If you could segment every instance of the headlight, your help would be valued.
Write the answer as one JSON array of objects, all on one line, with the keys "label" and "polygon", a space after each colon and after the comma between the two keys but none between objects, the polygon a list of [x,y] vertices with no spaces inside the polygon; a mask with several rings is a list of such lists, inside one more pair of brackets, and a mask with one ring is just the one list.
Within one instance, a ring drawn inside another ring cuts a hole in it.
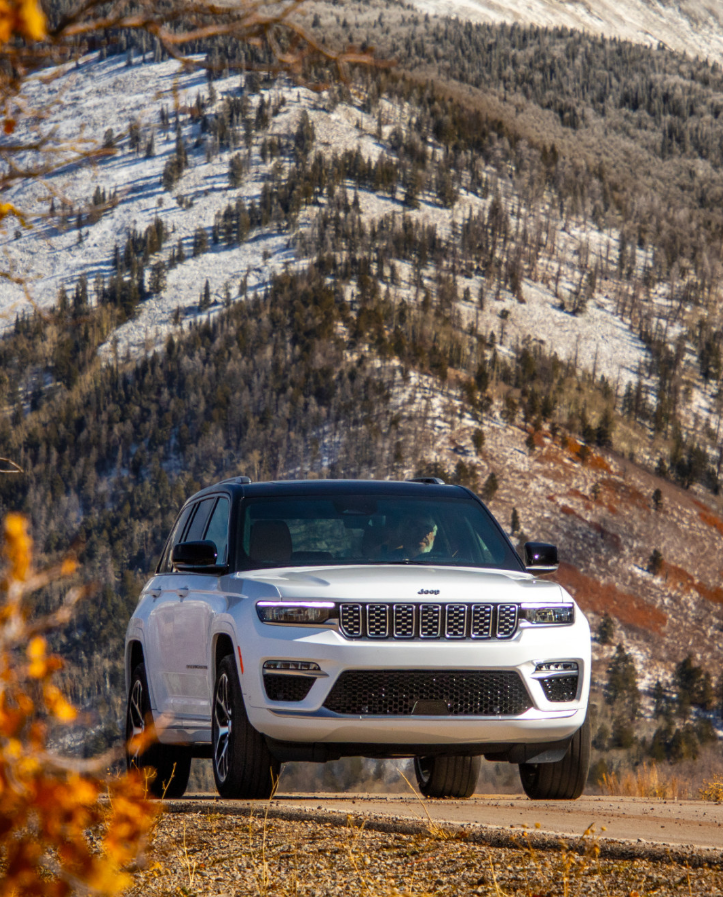
[{"label": "headlight", "polygon": [[574,605],[570,604],[562,605],[522,605],[520,609],[520,619],[536,625],[569,625],[574,623]]},{"label": "headlight", "polygon": [[261,601],[256,604],[257,613],[261,622],[272,624],[291,625],[322,625],[331,619],[336,619],[336,605],[332,602],[285,602]]}]

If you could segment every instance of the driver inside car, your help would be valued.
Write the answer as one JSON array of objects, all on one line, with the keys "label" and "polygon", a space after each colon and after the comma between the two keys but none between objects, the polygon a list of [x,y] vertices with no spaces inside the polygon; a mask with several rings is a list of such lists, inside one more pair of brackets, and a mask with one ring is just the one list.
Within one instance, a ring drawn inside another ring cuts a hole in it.
[{"label": "driver inside car", "polygon": [[400,528],[401,544],[396,545],[394,551],[402,557],[411,559],[423,556],[431,552],[433,548],[438,528],[432,519],[428,517],[408,518]]}]

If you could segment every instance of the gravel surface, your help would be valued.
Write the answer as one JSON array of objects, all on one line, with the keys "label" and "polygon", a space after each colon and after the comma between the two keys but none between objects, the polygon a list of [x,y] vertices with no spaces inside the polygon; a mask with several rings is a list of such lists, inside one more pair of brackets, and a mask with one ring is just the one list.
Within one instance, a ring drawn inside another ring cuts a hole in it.
[{"label": "gravel surface", "polygon": [[234,815],[216,812],[172,812],[161,815],[149,846],[145,868],[136,873],[136,884],[126,897],[188,897],[260,895],[267,897],[322,897],[347,894],[374,897],[441,895],[524,895],[530,897],[561,895],[641,897],[645,895],[723,895],[723,869],[717,864],[692,866],[683,859],[611,859],[598,856],[598,844],[593,832],[581,841],[551,844],[544,848],[525,843],[535,836],[520,832],[517,846],[496,847],[475,840],[472,833],[437,826],[414,832],[373,829],[374,820],[351,815],[336,821],[279,818],[273,810],[260,806]]}]

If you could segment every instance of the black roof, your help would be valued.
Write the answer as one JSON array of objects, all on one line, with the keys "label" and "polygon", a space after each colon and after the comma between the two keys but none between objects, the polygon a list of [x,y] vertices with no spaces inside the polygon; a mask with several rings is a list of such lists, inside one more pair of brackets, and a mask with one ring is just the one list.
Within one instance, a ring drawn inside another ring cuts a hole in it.
[{"label": "black roof", "polygon": [[237,478],[219,482],[196,493],[193,498],[212,492],[226,491],[245,497],[300,496],[309,494],[320,495],[361,494],[392,495],[409,495],[447,497],[452,493],[456,493],[461,497],[470,493],[465,487],[454,485],[444,485],[403,481],[347,479],[323,480],[292,480],[251,483],[238,482]]}]

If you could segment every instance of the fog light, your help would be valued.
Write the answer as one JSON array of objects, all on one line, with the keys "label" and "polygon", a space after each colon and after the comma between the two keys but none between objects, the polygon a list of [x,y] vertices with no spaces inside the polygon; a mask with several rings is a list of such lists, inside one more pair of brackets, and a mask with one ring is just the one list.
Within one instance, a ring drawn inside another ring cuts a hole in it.
[{"label": "fog light", "polygon": [[578,673],[578,664],[575,662],[546,662],[536,664],[535,672],[574,673]]},{"label": "fog light", "polygon": [[311,662],[284,660],[267,660],[263,665],[264,670],[285,671],[302,671],[306,672],[313,671],[320,671],[320,667],[317,663]]}]

